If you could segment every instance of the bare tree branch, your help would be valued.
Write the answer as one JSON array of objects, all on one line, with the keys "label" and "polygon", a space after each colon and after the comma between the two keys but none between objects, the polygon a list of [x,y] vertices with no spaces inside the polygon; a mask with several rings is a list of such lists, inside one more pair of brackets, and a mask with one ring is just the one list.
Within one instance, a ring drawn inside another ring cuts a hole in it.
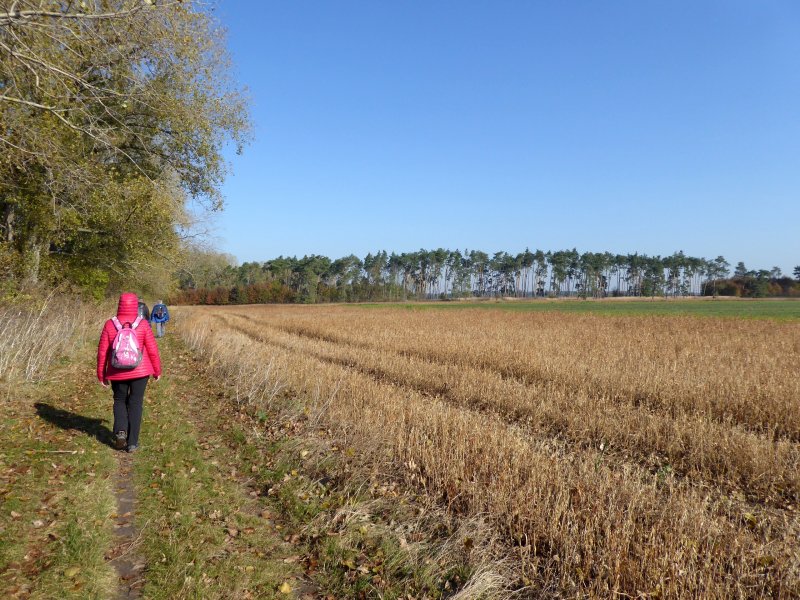
[{"label": "bare tree branch", "polygon": [[93,13],[78,12],[74,13],[38,10],[27,10],[19,11],[15,10],[17,2],[15,2],[11,10],[5,13],[0,13],[0,26],[6,26],[21,21],[29,21],[35,19],[51,19],[94,20],[99,20],[122,19],[141,10],[144,6],[141,4],[129,10],[123,11],[91,14]]},{"label": "bare tree branch", "polygon": [[47,111],[52,113],[56,113],[63,112],[68,109],[57,109],[56,107],[44,105],[34,102],[27,100],[6,95],[0,95],[0,101],[6,101],[19,104],[25,105],[34,108]]}]

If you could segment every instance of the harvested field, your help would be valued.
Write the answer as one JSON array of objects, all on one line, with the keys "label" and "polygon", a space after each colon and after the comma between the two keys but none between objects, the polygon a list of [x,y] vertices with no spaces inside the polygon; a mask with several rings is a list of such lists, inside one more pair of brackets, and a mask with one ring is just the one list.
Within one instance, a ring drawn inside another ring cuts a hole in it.
[{"label": "harvested field", "polygon": [[507,541],[509,555],[515,557],[520,580],[533,591],[558,596],[702,598],[788,598],[800,596],[800,519],[797,512],[800,486],[800,323],[665,316],[607,316],[484,310],[412,311],[394,308],[240,306],[180,309],[182,335],[245,386],[257,382],[270,393],[260,395],[265,402],[281,391],[303,400],[306,413],[358,449],[367,461],[395,470],[409,485],[432,495],[457,514],[485,516]]}]

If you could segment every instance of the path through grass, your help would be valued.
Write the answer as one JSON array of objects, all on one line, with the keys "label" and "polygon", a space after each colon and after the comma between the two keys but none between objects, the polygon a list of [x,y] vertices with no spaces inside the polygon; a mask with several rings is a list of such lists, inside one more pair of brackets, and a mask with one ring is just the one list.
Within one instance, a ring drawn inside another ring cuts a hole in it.
[{"label": "path through grass", "polygon": [[[3,389],[3,416],[0,425],[0,598],[114,598],[127,595],[131,583],[137,584],[145,598],[265,598],[294,596],[305,588],[298,583],[302,570],[290,557],[298,552],[269,518],[266,502],[247,483],[220,437],[218,411],[204,412],[199,409],[218,399],[195,370],[188,369],[178,343],[167,338],[160,343],[167,376],[157,384],[148,384],[141,451],[129,456],[111,448],[112,394],[94,381],[92,347],[86,346],[54,368],[48,382]],[[135,503],[130,514],[118,515],[118,486],[129,465],[133,474]],[[119,580],[112,563],[121,553],[136,553],[135,582]],[[121,521],[135,523],[134,538],[122,544],[115,532]]]},{"label": "path through grass", "polygon": [[253,479],[259,465],[255,460],[247,467],[228,444],[226,417],[218,390],[198,375],[197,366],[174,338],[168,337],[160,340],[168,375],[161,381],[150,385],[147,394],[141,449],[135,460],[136,482],[139,491],[137,520],[142,531],[141,550],[148,564],[145,597],[150,599],[197,598],[258,598],[287,597],[282,591],[303,589],[302,572],[294,558],[299,551],[276,526],[268,501]]}]

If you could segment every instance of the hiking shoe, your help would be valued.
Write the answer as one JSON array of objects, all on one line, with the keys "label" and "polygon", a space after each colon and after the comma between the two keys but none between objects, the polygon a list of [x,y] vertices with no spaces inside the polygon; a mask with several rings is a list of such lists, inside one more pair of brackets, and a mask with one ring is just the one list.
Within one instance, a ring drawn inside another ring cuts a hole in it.
[{"label": "hiking shoe", "polygon": [[134,445],[129,445],[127,448],[127,452],[130,453],[136,452],[137,451],[139,447],[138,444],[132,444]]},{"label": "hiking shoe", "polygon": [[120,431],[116,433],[115,440],[115,448],[119,450],[123,449],[125,447],[127,440],[127,435],[125,431]]}]

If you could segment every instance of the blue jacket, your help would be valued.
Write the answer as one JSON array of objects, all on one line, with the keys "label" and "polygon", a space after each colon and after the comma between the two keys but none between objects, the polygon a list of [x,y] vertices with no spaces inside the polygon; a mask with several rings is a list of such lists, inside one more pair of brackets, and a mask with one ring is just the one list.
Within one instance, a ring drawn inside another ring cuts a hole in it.
[{"label": "blue jacket", "polygon": [[[153,306],[150,314],[151,322],[160,323],[164,323],[170,320],[169,314],[166,305],[162,304],[157,304]],[[163,314],[159,317],[158,313],[159,309],[163,309]]]}]

